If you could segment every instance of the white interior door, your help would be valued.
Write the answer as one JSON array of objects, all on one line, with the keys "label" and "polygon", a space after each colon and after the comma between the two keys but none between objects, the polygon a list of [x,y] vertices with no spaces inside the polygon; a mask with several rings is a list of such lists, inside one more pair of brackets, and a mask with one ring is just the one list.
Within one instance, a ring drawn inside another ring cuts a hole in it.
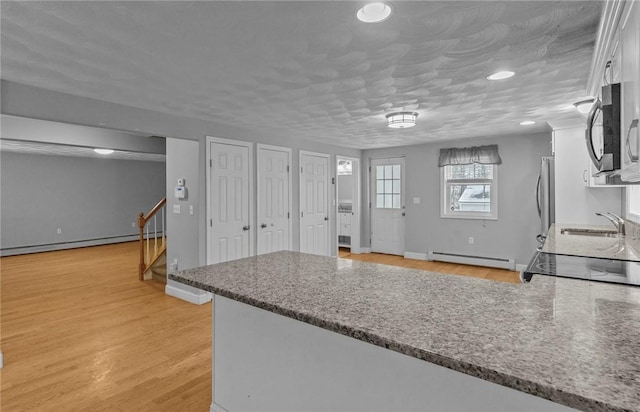
[{"label": "white interior door", "polygon": [[290,163],[291,149],[264,145],[258,145],[257,157],[258,171],[257,218],[257,254],[269,253],[281,250],[290,250]]},{"label": "white interior door", "polygon": [[300,151],[300,252],[322,255],[329,255],[329,240],[328,220],[329,216],[328,197],[329,171],[329,155],[309,152]]},{"label": "white interior door", "polygon": [[405,163],[404,158],[387,158],[385,159],[372,159],[371,164],[371,248],[372,252],[384,253],[398,255],[404,255],[405,223],[404,219],[405,213]]},{"label": "white interior door", "polygon": [[208,203],[209,219],[207,260],[209,264],[218,263],[250,256],[251,252],[250,219],[250,175],[251,143],[215,138],[207,138],[209,153]]}]

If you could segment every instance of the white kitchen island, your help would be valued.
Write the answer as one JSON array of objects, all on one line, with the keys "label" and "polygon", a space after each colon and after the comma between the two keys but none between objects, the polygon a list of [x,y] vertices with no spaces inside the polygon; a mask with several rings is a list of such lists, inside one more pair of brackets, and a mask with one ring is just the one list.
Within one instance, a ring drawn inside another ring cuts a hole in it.
[{"label": "white kitchen island", "polygon": [[171,275],[171,279],[214,292],[214,354],[212,411],[263,410],[368,410],[494,410],[635,410],[640,404],[640,363],[638,334],[627,332],[640,328],[640,288],[538,276],[529,284],[511,284],[290,252],[280,252],[190,270]]}]

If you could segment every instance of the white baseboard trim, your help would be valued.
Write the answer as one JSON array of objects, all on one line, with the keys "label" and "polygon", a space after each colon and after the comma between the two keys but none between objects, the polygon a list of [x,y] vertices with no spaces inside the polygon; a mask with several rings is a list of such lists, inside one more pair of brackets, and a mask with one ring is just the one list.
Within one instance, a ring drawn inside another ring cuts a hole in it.
[{"label": "white baseboard trim", "polygon": [[410,259],[423,260],[427,261],[427,255],[426,253],[406,252],[404,254],[404,258]]},{"label": "white baseboard trim", "polygon": [[206,303],[212,300],[212,294],[207,292],[202,291],[202,293],[196,293],[182,289],[173,285],[166,285],[165,290],[165,294],[169,295],[194,304],[199,305]]},{"label": "white baseboard trim", "polygon": [[362,253],[362,249],[358,247],[352,246],[351,245],[350,252],[352,254],[360,254]]},{"label": "white baseboard trim", "polygon": [[520,272],[524,271],[527,267],[527,265],[523,264],[516,264],[515,267],[515,271]]},{"label": "white baseboard trim", "polygon": [[1,351],[0,352],[0,370],[3,366],[3,355]]},{"label": "white baseboard trim", "polygon": [[214,402],[210,405],[210,412],[228,412],[227,410]]},{"label": "white baseboard trim", "polygon": [[136,234],[132,235],[127,235],[104,238],[67,242],[49,244],[0,249],[0,255],[1,257],[43,252],[62,250],[78,248],[111,244],[135,241],[139,240],[139,235]]},{"label": "white baseboard trim", "polygon": [[371,253],[371,248],[369,247],[360,247],[362,248],[357,248],[355,252],[353,248],[351,252],[353,254],[362,254]]}]

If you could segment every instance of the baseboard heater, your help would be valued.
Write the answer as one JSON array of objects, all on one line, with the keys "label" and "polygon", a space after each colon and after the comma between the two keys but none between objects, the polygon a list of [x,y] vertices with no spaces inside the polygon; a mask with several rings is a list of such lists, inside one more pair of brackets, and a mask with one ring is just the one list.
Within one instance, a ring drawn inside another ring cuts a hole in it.
[{"label": "baseboard heater", "polygon": [[490,267],[501,268],[511,270],[515,270],[515,260],[508,258],[501,258],[469,255],[432,251],[428,251],[427,261],[438,261],[456,263]]}]

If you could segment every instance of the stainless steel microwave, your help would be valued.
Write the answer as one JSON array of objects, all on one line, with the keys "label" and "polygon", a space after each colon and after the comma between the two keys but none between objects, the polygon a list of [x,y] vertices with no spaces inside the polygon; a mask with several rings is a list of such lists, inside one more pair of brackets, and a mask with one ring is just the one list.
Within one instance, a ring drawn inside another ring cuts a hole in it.
[{"label": "stainless steel microwave", "polygon": [[601,98],[596,100],[587,118],[587,126],[585,135],[588,154],[598,172],[607,172],[619,170],[621,167],[622,150],[621,141],[621,98],[620,83],[603,86],[602,89]]}]

